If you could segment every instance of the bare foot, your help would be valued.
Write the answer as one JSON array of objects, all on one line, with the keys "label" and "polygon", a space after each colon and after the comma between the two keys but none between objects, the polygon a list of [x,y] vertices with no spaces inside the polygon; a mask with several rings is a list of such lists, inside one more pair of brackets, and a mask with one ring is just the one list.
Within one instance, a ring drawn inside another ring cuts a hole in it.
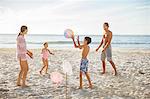
[{"label": "bare foot", "polygon": [[21,86],[21,84],[19,83],[17,83],[17,86]]},{"label": "bare foot", "polygon": [[92,89],[93,87],[91,84],[88,88]]},{"label": "bare foot", "polygon": [[30,87],[28,85],[22,85],[22,88]]},{"label": "bare foot", "polygon": [[105,72],[101,72],[101,74],[105,74]]},{"label": "bare foot", "polygon": [[78,89],[82,89],[81,85]]},{"label": "bare foot", "polygon": [[116,73],[115,71],[114,76],[117,76],[117,72]]}]

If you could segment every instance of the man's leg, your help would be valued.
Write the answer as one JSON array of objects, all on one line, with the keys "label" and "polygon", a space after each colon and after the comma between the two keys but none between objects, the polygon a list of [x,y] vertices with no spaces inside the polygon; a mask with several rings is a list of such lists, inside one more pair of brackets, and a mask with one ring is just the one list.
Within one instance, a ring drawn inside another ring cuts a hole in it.
[{"label": "man's leg", "polygon": [[106,57],[106,53],[104,52],[102,52],[101,55],[102,67],[102,73],[100,74],[104,74],[106,69],[106,65],[105,61]]},{"label": "man's leg", "polygon": [[102,74],[105,74],[106,69],[106,65],[105,61],[102,61],[102,67],[103,69]]},{"label": "man's leg", "polygon": [[111,61],[113,60],[109,61],[113,68],[115,72],[115,75],[117,75],[117,72],[116,67],[113,61]]}]

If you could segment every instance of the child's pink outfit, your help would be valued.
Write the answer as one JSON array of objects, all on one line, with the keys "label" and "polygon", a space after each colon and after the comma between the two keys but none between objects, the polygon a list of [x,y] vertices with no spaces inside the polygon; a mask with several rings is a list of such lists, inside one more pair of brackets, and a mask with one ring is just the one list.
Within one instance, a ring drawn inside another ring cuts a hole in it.
[{"label": "child's pink outfit", "polygon": [[47,49],[43,49],[42,54],[42,58],[45,58],[43,59],[47,60],[49,55],[49,51]]},{"label": "child's pink outfit", "polygon": [[25,61],[26,59],[27,61],[27,54],[26,43],[25,39],[23,35],[19,35],[17,38],[17,57],[20,61],[20,59]]}]

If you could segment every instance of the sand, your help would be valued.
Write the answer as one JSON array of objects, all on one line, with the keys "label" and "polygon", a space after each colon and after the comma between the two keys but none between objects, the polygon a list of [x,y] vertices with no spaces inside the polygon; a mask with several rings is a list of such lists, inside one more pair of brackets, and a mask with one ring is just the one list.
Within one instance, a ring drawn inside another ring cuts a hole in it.
[{"label": "sand", "polygon": [[62,71],[61,63],[65,60],[70,62],[73,68],[73,75],[68,76],[68,99],[150,99],[150,50],[146,49],[121,49],[117,48],[113,49],[113,59],[115,63],[117,68],[118,73],[117,77],[112,75],[112,69],[109,63],[107,62],[106,74],[102,75],[99,73],[102,71],[101,66],[100,56],[100,52],[95,52],[94,49],[91,50],[89,56],[89,71],[92,83],[93,83],[93,89],[88,89],[88,83],[85,77],[83,83],[84,85],[82,90],[78,90],[79,84],[79,67],[81,56],[81,51],[77,49],[68,49],[62,48],[64,49],[51,49],[55,54],[53,57],[52,54],[49,58],[49,68],[48,73],[52,72],[57,71],[63,74],[64,80],[62,84],[58,87],[54,86],[50,78],[49,74],[40,75],[39,72],[42,66],[42,63],[39,49],[32,49],[34,56],[33,60],[29,59],[29,71],[27,79],[27,83],[30,87],[23,88],[16,86],[16,80],[20,69],[18,61],[16,60],[16,56],[15,49],[0,49],[0,99],[17,99],[15,98],[22,99],[66,99],[65,88],[65,75]]}]

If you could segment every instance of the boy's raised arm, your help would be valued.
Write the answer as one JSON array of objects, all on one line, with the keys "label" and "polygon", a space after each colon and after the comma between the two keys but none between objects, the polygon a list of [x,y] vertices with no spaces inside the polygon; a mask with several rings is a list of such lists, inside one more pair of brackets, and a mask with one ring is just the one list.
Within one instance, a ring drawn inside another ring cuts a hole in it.
[{"label": "boy's raised arm", "polygon": [[79,36],[77,38],[78,46],[81,50],[82,49],[82,45],[80,45]]},{"label": "boy's raised arm", "polygon": [[74,45],[75,48],[78,48],[78,45],[77,47],[76,43],[74,39],[74,36],[72,36],[72,38]]},{"label": "boy's raised arm", "polygon": [[78,45],[76,43],[74,39],[74,36],[72,36],[72,38],[74,45],[75,48],[78,48],[82,49],[84,45],[80,45],[79,38],[78,40],[79,36],[77,39]]},{"label": "boy's raised arm", "polygon": [[78,45],[80,46],[79,35],[77,38]]}]

